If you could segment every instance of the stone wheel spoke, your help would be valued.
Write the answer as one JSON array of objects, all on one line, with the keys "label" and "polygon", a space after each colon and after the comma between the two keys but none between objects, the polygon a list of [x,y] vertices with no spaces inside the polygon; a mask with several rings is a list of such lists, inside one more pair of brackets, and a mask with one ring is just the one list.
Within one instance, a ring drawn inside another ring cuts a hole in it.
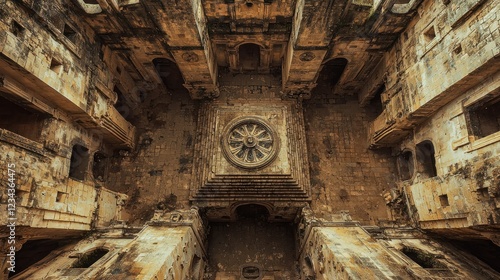
[{"label": "stone wheel spoke", "polygon": [[235,137],[234,133],[235,134],[236,133],[240,135],[242,137],[246,136],[242,134],[241,131],[237,130],[234,130],[231,136],[231,137]]},{"label": "stone wheel spoke", "polygon": [[259,139],[259,143],[260,142],[268,143],[273,141],[273,140],[272,138],[268,136],[269,137]]},{"label": "stone wheel spoke", "polygon": [[256,145],[256,149],[260,151],[262,154],[266,155],[270,154],[271,150],[271,149],[266,148],[262,146],[258,145],[257,147]]},{"label": "stone wheel spoke", "polygon": [[257,138],[258,138],[265,132],[267,131],[263,129],[262,129],[256,134],[253,135]]},{"label": "stone wheel spoke", "polygon": [[230,150],[232,154],[236,154],[240,151],[242,150],[243,146],[243,144],[240,145],[236,147],[229,147]]},{"label": "stone wheel spoke", "polygon": [[248,149],[247,148],[244,152],[242,159],[246,162],[248,162],[248,155],[250,150]]},{"label": "stone wheel spoke", "polygon": [[255,136],[258,136],[254,134],[256,133],[255,132],[257,128],[257,124],[252,124],[252,129],[250,133],[250,135]]},{"label": "stone wheel spoke", "polygon": [[244,130],[245,134],[244,136],[248,136],[251,135],[248,129],[248,125],[246,124],[242,126]]},{"label": "stone wheel spoke", "polygon": [[252,158],[252,162],[257,162],[258,160],[256,153],[256,151],[257,150],[253,149],[251,151]]}]

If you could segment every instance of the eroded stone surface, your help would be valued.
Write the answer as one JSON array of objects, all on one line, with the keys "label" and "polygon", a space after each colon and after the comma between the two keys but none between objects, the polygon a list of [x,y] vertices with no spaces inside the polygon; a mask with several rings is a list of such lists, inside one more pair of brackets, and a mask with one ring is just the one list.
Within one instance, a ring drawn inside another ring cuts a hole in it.
[{"label": "eroded stone surface", "polygon": [[[316,279],[419,278],[498,279],[500,159],[499,42],[498,0],[432,1],[206,0],[180,1],[59,0],[55,1],[0,0],[0,166],[2,221],[16,217],[16,244],[9,244],[10,229],[3,227],[0,232],[2,278],[8,275],[7,251],[32,251],[37,245],[51,247],[68,237],[82,240],[57,249],[17,277],[21,279],[135,278],[150,279]],[[94,265],[85,261],[96,257]]]}]

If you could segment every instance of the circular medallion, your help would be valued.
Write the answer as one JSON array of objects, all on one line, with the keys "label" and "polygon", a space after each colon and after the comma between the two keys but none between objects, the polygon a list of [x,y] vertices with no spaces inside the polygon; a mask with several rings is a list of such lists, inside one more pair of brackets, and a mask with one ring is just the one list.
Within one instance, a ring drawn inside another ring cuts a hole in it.
[{"label": "circular medallion", "polygon": [[198,55],[195,53],[191,51],[187,52],[183,54],[182,53],[182,57],[185,61],[190,62],[197,62],[199,59]]},{"label": "circular medallion", "polygon": [[225,129],[222,138],[222,145],[224,154],[229,161],[235,165],[242,168],[257,168],[262,167],[270,163],[275,157],[279,148],[279,140],[276,133],[266,121],[257,117],[241,117],[230,122]]},{"label": "circular medallion", "polygon": [[315,55],[311,52],[305,52],[301,54],[299,58],[300,58],[301,61],[310,61],[314,59],[315,57]]}]

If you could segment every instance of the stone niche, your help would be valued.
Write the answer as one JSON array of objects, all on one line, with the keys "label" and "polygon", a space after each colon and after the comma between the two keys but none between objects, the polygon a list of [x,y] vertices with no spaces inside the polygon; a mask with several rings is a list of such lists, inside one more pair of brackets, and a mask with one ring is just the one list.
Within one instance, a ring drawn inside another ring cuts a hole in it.
[{"label": "stone niche", "polygon": [[296,101],[280,101],[274,100],[244,101],[234,101],[230,104],[219,102],[208,103],[203,105],[199,114],[198,125],[199,132],[195,149],[195,166],[193,170],[193,183],[191,189],[191,200],[198,206],[219,208],[218,213],[222,215],[220,209],[227,209],[226,216],[231,216],[235,207],[244,203],[259,203],[266,206],[272,212],[280,212],[277,208],[298,207],[310,200],[309,175],[302,108]]}]

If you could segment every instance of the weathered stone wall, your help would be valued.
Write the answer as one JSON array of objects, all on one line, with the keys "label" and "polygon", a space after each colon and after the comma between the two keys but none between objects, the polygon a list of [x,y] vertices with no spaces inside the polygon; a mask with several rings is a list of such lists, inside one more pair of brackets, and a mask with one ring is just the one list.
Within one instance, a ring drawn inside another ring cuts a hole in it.
[{"label": "weathered stone wall", "polygon": [[[97,151],[108,152],[100,139],[77,126],[69,124],[61,120],[51,119],[45,119],[42,134],[37,141],[30,140],[6,130],[1,130],[0,160],[4,163],[0,168],[2,183],[1,194],[1,207],[7,207],[7,196],[8,163],[14,164],[16,190],[16,197],[18,225],[39,228],[56,228],[76,230],[89,230],[94,219],[99,220],[99,215],[94,216],[94,211],[100,203],[95,203],[96,199],[100,192],[107,193],[106,189],[98,189],[94,188],[105,184],[92,176],[93,155]],[[101,213],[105,219],[100,221],[103,226],[113,220],[117,219],[116,214],[117,199],[124,199],[117,195],[107,198],[102,198]],[[72,148],[74,144],[79,144],[89,149],[89,157],[87,161],[76,157],[71,164]],[[70,167],[80,165],[84,165],[85,173],[83,180],[69,179]],[[2,210],[2,217],[7,221],[7,212]],[[39,235],[44,235],[43,231],[39,231]],[[27,235],[38,235],[33,232]]]},{"label": "weathered stone wall", "polygon": [[[483,100],[499,94],[499,73],[484,77],[482,84],[471,89],[455,100],[442,108],[429,120],[415,129],[413,134],[401,143],[400,150],[409,151],[413,153],[412,163],[414,167],[410,178],[402,181],[399,185],[404,186],[411,199],[411,203],[414,207],[415,217],[420,223],[421,228],[457,228],[481,225],[498,224],[500,219],[500,176],[500,155],[499,132],[480,138],[474,135],[471,119],[471,110],[475,104]],[[425,140],[430,140],[433,144],[435,152],[435,164],[437,176],[429,178],[420,163],[422,157],[415,145]]]},{"label": "weathered stone wall", "polygon": [[[297,237],[298,245],[297,250],[302,279],[310,277],[317,279],[441,279],[455,278],[460,279],[497,279],[500,274],[484,264],[474,263],[475,257],[460,251],[446,243],[439,243],[431,240],[421,232],[410,228],[398,227],[387,228],[371,227],[362,228],[346,214],[333,214],[325,218],[320,218],[312,211],[306,207],[302,211],[297,228]],[[365,229],[374,230],[370,233]]]},{"label": "weathered stone wall", "polygon": [[383,192],[395,187],[396,174],[394,157],[391,157],[390,151],[375,151],[368,149],[368,143],[366,138],[368,125],[375,114],[366,109],[360,108],[357,101],[331,98],[314,98],[304,103],[306,130],[310,166],[313,209],[319,213],[336,213],[347,209],[353,218],[365,224],[375,224],[380,220],[391,219],[383,198]]},{"label": "weathered stone wall", "polygon": [[[178,212],[168,213],[157,212],[150,224],[136,234],[126,228],[110,230],[83,240],[75,244],[71,244],[54,251],[44,259],[30,268],[17,275],[12,279],[47,279],[48,274],[50,278],[79,279],[126,279],[131,278],[138,279],[203,279],[206,263],[205,229],[196,209]],[[97,254],[91,255],[97,250]]]},{"label": "weathered stone wall", "polygon": [[142,105],[140,117],[136,121],[136,125],[140,128],[138,132],[138,145],[136,150],[126,154],[118,154],[112,158],[110,164],[108,185],[110,189],[129,195],[130,199],[126,206],[131,214],[130,222],[141,225],[150,219],[155,209],[174,209],[188,206],[196,129],[197,107],[196,102],[192,101],[187,92],[178,92],[175,97],[161,92],[149,94]]},{"label": "weathered stone wall", "polygon": [[[16,250],[27,240],[45,238],[63,238],[67,236],[75,236],[97,227],[105,227],[121,220],[121,205],[127,196],[105,189],[105,165],[94,165],[94,154],[100,153],[104,162],[112,153],[112,147],[133,147],[134,129],[113,107],[116,98],[109,91],[113,78],[99,56],[101,46],[91,28],[75,14],[71,7],[60,1],[44,2],[28,1],[1,1],[0,6],[0,93],[2,97],[2,109],[13,107],[13,115],[2,114],[4,121],[0,130],[0,160],[2,164],[0,171],[2,181],[0,199],[1,209],[7,209],[12,202],[7,191],[9,163],[14,173],[15,190]],[[7,211],[1,211],[1,218],[5,223],[14,216]],[[0,235],[3,239],[10,234],[3,228]],[[102,176],[93,175],[93,169],[97,170]]]},{"label": "weathered stone wall", "polygon": [[[385,71],[385,91],[380,95],[384,110],[371,125],[371,144],[375,146],[397,146],[394,152],[399,154],[399,178],[411,201],[411,214],[414,222],[418,222],[422,228],[457,228],[498,223],[498,178],[496,167],[498,163],[498,132],[482,138],[474,132],[487,119],[473,121],[474,110],[486,110],[481,104],[487,103],[495,109],[494,100],[498,94],[498,61],[499,48],[498,1],[466,1],[459,3],[425,1],[419,8],[419,16],[414,18],[391,50],[377,71]],[[418,143],[423,145],[430,140],[428,152],[419,148]]]},{"label": "weathered stone wall", "polygon": [[385,109],[372,126],[372,145],[389,146],[394,145],[411,132],[413,126],[422,123],[448,102],[456,98],[472,87],[482,82],[484,78],[496,72],[499,64],[498,55],[500,51],[498,47],[500,41],[498,19],[499,0],[471,0],[458,3],[448,2],[425,1],[419,8],[419,16],[413,19],[394,46],[385,56],[386,72],[385,92],[381,94]]}]

